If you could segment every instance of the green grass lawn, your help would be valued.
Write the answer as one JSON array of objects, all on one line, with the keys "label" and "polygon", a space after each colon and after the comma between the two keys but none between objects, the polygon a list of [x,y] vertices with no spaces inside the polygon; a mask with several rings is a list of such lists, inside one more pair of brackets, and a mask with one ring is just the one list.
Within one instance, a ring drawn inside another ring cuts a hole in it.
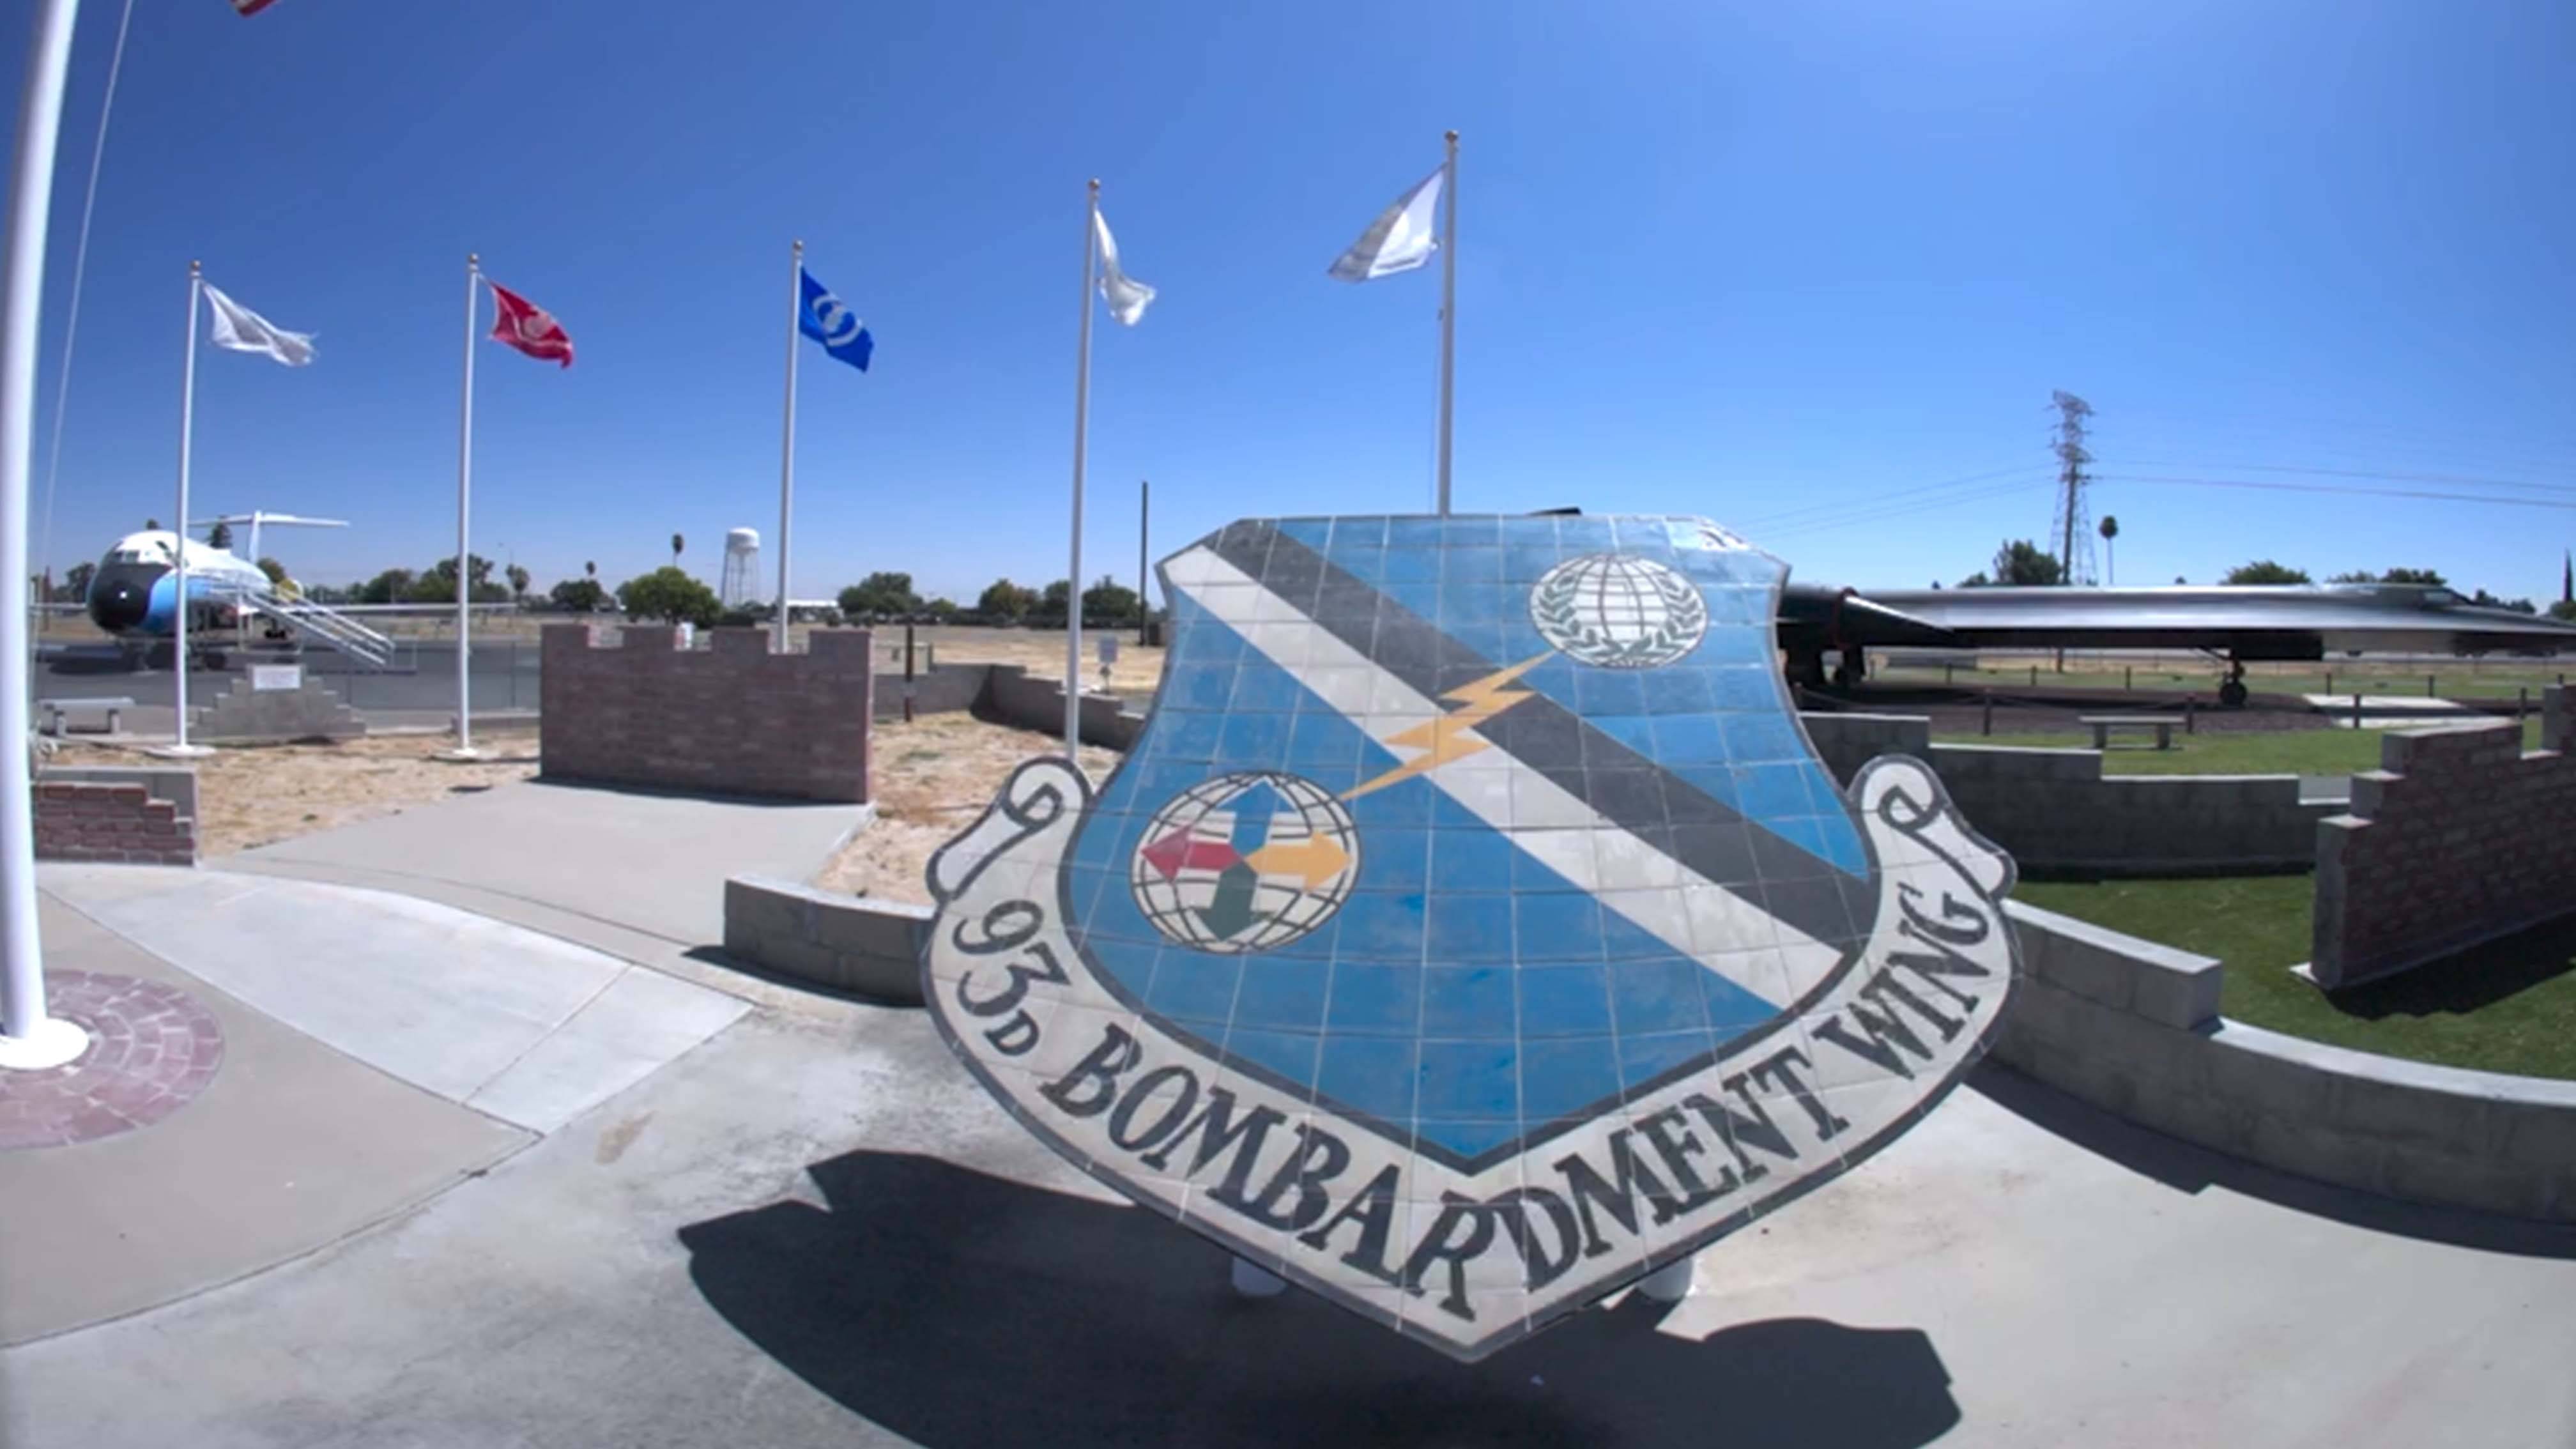
[{"label": "green grass lawn", "polygon": [[[2536,710],[2542,689],[2576,671],[2576,661],[2552,660],[2458,661],[2415,666],[2372,664],[2350,667],[2257,665],[2248,670],[2247,683],[2256,693],[2315,693],[2423,696],[2428,673],[2442,698],[2512,699],[2526,690]],[[2198,695],[2205,701],[2213,700],[2222,670],[2217,664],[2197,668],[2158,663],[2123,667],[2084,660],[2059,673],[2043,661],[2037,667],[2000,665],[1981,668],[1886,667],[1871,676],[1880,682],[1911,684],[1947,683],[1960,688],[2111,690],[2128,689]]]},{"label": "green grass lawn", "polygon": [[2309,1039],[2405,1059],[2533,1076],[2576,1079],[2576,920],[2563,921],[2392,977],[2329,996],[2287,971],[2310,954],[2313,876],[2283,875],[2210,879],[2023,883],[2015,894],[2032,904],[2129,934],[2221,959],[2225,964],[2221,1011],[2237,1020]]},{"label": "green grass lawn", "polygon": [[[2171,751],[2154,750],[2151,735],[2115,733],[2104,757],[2106,774],[2269,774],[2334,775],[2379,768],[2383,731],[2331,729],[2183,734],[2177,726]],[[2090,748],[2090,732],[2079,734],[1939,734],[1935,742],[2032,748]],[[2540,721],[2535,717],[2525,723],[2525,748],[2538,748]]]}]

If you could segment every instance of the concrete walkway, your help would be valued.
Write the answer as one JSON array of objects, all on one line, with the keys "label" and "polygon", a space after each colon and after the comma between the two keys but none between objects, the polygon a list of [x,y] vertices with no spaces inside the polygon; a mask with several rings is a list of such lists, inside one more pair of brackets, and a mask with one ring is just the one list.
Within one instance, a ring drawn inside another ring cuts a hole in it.
[{"label": "concrete walkway", "polygon": [[2259,1173],[2123,1125],[1993,1070],[1880,1157],[1701,1256],[1695,1297],[1670,1312],[1631,1296],[1467,1369],[1297,1292],[1258,1302],[1231,1295],[1219,1250],[1115,1199],[1043,1148],[964,1076],[920,1013],[816,1001],[803,1011],[754,1013],[565,1131],[341,1248],[160,1310],[10,1351],[0,1439],[30,1445],[143,1442],[179,1428],[196,1445],[592,1443],[933,1446],[1471,1444],[1907,1446],[1929,1444],[2168,1449],[2175,1444],[2537,1446],[2576,1443],[2576,1236],[2408,1210]]},{"label": "concrete walkway", "polygon": [[533,1141],[536,1134],[405,1084],[329,1048],[49,898],[39,912],[50,969],[114,973],[178,986],[211,1012],[224,1034],[224,1063],[202,1095],[149,1128],[71,1147],[0,1152],[0,1343],[16,1343],[162,1304],[315,1249],[434,1195]]},{"label": "concrete walkway", "polygon": [[854,805],[717,799],[539,781],[512,784],[211,861],[224,869],[372,887],[445,904],[527,927],[757,1000],[784,1000],[707,961],[722,941],[723,879],[743,871],[806,879],[868,812]]},{"label": "concrete walkway", "polygon": [[386,892],[214,870],[182,871],[135,866],[50,865],[39,871],[43,890],[108,928],[271,1017],[403,1082],[533,1132],[552,1131],[719,1031],[749,1008],[743,1001],[580,946],[446,906]]}]

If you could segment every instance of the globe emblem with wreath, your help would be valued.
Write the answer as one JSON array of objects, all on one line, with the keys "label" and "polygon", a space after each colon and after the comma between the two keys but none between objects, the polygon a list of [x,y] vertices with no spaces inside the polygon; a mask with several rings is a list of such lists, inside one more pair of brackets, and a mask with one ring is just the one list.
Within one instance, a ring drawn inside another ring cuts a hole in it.
[{"label": "globe emblem with wreath", "polygon": [[1131,862],[1130,887],[1139,909],[1159,933],[1176,943],[1220,954],[1240,954],[1277,948],[1315,931],[1342,907],[1356,878],[1360,855],[1356,827],[1346,807],[1313,781],[1280,772],[1238,772],[1202,782],[1170,800],[1153,815]]},{"label": "globe emblem with wreath", "polygon": [[1583,664],[1619,669],[1647,669],[1669,664],[1694,650],[1708,630],[1707,605],[1695,585],[1671,567],[1649,559],[1602,552],[1568,560],[1549,570],[1532,590],[1529,608],[1534,626],[1552,647]]}]

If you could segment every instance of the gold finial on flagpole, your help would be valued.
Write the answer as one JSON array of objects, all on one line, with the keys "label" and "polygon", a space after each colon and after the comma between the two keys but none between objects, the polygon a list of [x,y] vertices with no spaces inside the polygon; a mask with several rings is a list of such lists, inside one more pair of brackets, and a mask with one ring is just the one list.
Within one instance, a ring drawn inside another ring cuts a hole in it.
[{"label": "gold finial on flagpole", "polygon": [[1100,180],[1096,177],[1089,180],[1089,190],[1095,194],[1100,190],[1101,184]]},{"label": "gold finial on flagpole", "polygon": [[190,265],[192,277],[201,273],[201,261],[192,258]]},{"label": "gold finial on flagpole", "polygon": [[1454,128],[1446,131],[1445,136],[1446,142],[1453,146],[1459,141],[1460,132]]},{"label": "gold finial on flagpole", "polygon": [[803,244],[801,238],[793,240],[793,249],[797,254],[801,255]]}]

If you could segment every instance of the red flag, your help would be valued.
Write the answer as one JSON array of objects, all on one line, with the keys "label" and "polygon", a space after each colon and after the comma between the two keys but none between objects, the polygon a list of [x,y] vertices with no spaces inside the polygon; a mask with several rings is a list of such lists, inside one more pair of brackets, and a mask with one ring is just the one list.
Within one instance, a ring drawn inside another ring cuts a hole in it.
[{"label": "red flag", "polygon": [[489,337],[534,358],[559,361],[564,368],[572,365],[574,351],[571,339],[552,315],[515,293],[486,279],[496,301],[496,322]]}]

